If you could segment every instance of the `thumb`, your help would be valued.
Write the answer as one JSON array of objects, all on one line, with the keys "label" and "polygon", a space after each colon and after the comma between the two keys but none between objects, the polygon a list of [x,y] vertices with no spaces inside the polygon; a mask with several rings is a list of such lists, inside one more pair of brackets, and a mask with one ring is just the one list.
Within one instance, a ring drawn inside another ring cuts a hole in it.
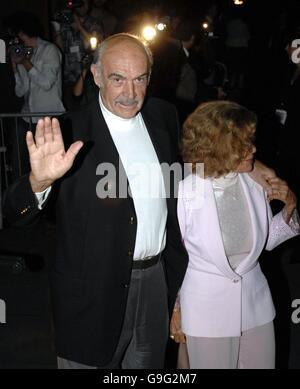
[{"label": "thumb", "polygon": [[76,156],[79,152],[83,145],[83,143],[82,141],[78,141],[74,143],[73,143],[69,148],[66,153],[64,158],[68,163],[72,165]]}]

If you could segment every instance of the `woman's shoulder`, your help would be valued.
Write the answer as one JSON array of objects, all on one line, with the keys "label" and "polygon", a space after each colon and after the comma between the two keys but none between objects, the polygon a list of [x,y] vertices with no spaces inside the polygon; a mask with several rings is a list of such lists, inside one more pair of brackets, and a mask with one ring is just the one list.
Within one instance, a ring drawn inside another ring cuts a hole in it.
[{"label": "woman's shoulder", "polygon": [[196,174],[190,173],[191,174],[187,175],[184,179],[179,182],[179,186],[183,189],[192,189],[194,188],[195,184],[200,183],[206,183],[204,182],[208,180]]},{"label": "woman's shoulder", "polygon": [[195,201],[199,204],[199,200],[204,198],[205,188],[205,187],[207,180],[195,174],[190,174],[181,181],[180,180],[179,186],[178,197],[182,200],[187,204],[191,204]]},{"label": "woman's shoulder", "polygon": [[265,191],[265,189],[261,183],[255,180],[255,178],[250,174],[252,173],[240,173],[239,175],[240,179],[244,180],[245,183],[250,187],[254,187],[259,190],[263,192]]}]

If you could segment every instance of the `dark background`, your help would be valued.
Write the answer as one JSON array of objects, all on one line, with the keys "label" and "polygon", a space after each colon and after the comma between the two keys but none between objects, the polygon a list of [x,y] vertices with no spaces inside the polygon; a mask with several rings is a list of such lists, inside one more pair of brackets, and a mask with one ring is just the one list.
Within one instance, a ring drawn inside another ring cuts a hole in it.
[{"label": "dark background", "polygon": [[[51,303],[48,284],[48,271],[54,255],[55,235],[55,228],[45,217],[39,224],[32,228],[24,230],[6,228],[0,231],[0,253],[20,253],[26,261],[26,270],[21,274],[13,274],[9,265],[0,264],[0,298],[7,302],[7,324],[0,324],[0,368],[55,368],[56,364],[53,340],[53,333],[51,313]],[[292,302],[300,297],[300,269],[299,238],[291,242],[287,242],[271,252],[262,254],[261,262],[270,285],[277,311],[277,317],[275,321],[277,340],[277,368],[300,369],[300,324],[291,323]],[[298,20],[299,1],[291,0],[274,1],[248,0],[246,4],[248,21],[254,37],[260,44],[261,49],[268,51],[267,41],[270,35],[279,22],[282,11],[288,11],[291,24]],[[179,0],[112,0],[107,2],[110,9],[121,20],[135,11],[159,6],[166,7],[181,7],[193,14],[199,14],[199,19],[213,1]],[[46,38],[50,39],[50,17],[55,9],[61,7],[65,2],[57,0],[13,0],[0,2],[1,19],[15,11],[23,9],[36,13],[43,23]],[[5,64],[0,64],[0,112],[15,112],[19,110],[20,102],[14,95],[13,86],[7,77]],[[170,345],[168,356],[167,365],[173,368],[175,352],[174,346]],[[218,1],[226,7],[229,0]],[[277,64],[272,62],[271,66],[276,68]]]}]

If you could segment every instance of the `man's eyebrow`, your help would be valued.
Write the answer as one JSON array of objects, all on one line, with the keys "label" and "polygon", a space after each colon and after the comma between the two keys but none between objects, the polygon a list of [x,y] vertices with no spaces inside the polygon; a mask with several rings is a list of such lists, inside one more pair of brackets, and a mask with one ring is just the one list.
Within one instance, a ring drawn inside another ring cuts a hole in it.
[{"label": "man's eyebrow", "polygon": [[120,74],[116,73],[112,73],[107,77],[110,79],[114,77],[119,77],[117,78],[125,79],[125,77]]},{"label": "man's eyebrow", "polygon": [[134,78],[135,79],[143,78],[144,77],[148,77],[149,75],[149,73],[147,72],[144,73]]},{"label": "man's eyebrow", "polygon": [[[123,79],[127,78],[122,75],[117,73],[112,73],[108,76],[108,80],[109,79],[116,77],[122,79]],[[149,75],[149,73],[147,72],[144,73],[134,78],[134,80],[145,77],[148,77]]]}]

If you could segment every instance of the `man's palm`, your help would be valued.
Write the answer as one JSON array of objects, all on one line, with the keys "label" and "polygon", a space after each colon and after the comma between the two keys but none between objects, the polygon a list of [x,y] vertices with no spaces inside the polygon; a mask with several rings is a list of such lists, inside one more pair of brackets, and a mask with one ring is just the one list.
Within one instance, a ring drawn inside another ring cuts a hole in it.
[{"label": "man's palm", "polygon": [[31,170],[31,174],[34,178],[36,182],[49,182],[50,185],[56,180],[63,176],[72,166],[75,158],[84,143],[80,141],[73,143],[65,153],[64,144],[58,120],[54,119],[46,118],[39,120],[36,129],[35,140],[33,137],[32,133],[28,131],[26,139],[30,158]]}]

